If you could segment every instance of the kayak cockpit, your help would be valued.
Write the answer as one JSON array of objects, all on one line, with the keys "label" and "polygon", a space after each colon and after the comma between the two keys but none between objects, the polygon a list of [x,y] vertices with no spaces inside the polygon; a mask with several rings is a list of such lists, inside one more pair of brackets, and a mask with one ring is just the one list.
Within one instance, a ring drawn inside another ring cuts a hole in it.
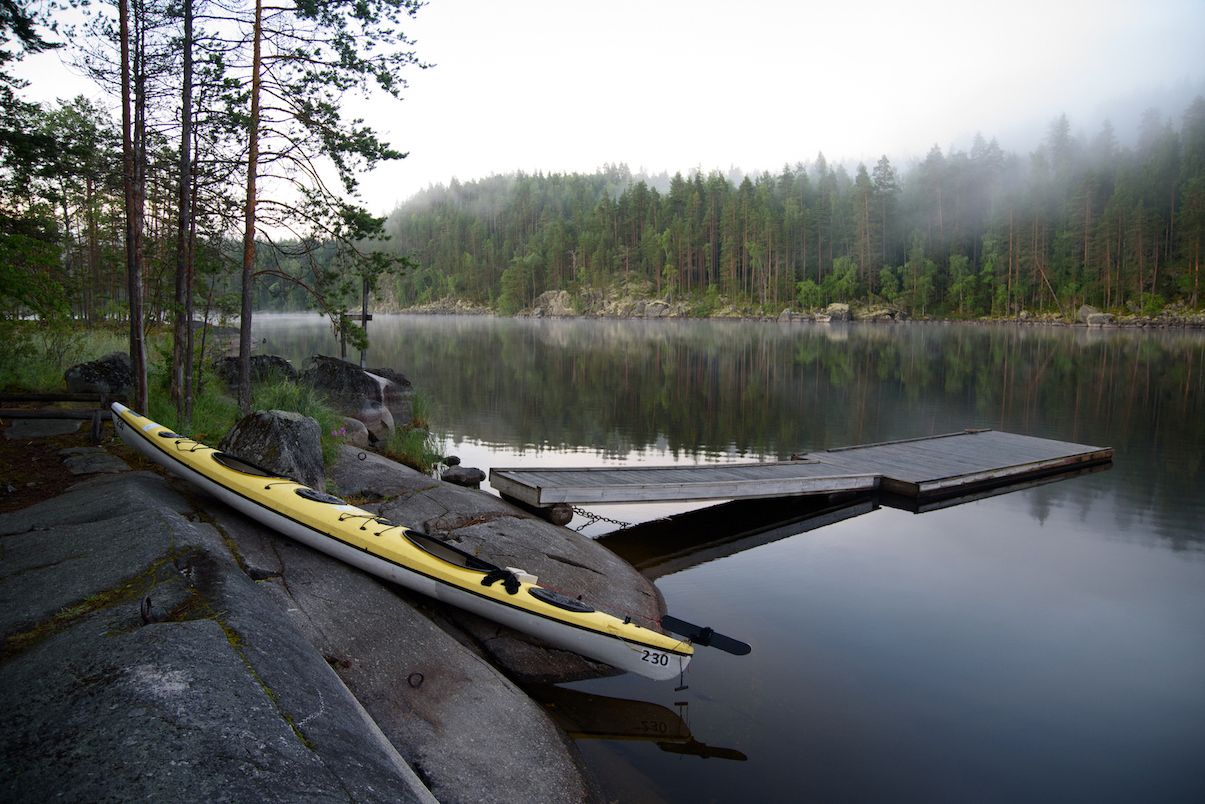
[{"label": "kayak cockpit", "polygon": [[216,462],[227,468],[240,473],[259,477],[285,479],[280,473],[257,465],[246,460],[227,453],[215,451],[210,454]]},{"label": "kayak cockpit", "polygon": [[496,572],[499,567],[445,542],[418,531],[407,529],[402,533],[412,544],[432,556],[461,568],[484,573]]},{"label": "kayak cockpit", "polygon": [[334,495],[303,486],[295,489],[295,493],[302,498],[315,502],[334,505],[347,505],[346,501]]},{"label": "kayak cockpit", "polygon": [[579,599],[570,597],[546,588],[533,586],[527,591],[534,597],[546,603],[568,611],[579,613],[588,613],[596,611],[593,607]]}]

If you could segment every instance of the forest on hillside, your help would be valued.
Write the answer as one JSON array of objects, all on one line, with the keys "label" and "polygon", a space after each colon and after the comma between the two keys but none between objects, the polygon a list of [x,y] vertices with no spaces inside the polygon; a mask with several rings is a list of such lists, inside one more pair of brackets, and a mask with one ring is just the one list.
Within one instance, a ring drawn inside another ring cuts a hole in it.
[{"label": "forest on hillside", "polygon": [[1066,115],[1053,121],[1041,146],[1024,157],[978,135],[968,151],[934,148],[910,170],[900,170],[885,157],[851,171],[824,158],[735,181],[717,172],[673,176],[665,189],[619,165],[590,174],[516,174],[433,187],[397,208],[387,220],[388,249],[411,259],[415,267],[396,280],[397,301],[406,306],[451,297],[492,305],[506,314],[530,306],[544,290],[579,291],[641,280],[658,296],[690,297],[705,314],[721,297],[774,313],[786,307],[814,308],[834,301],[882,301],[905,308],[915,315],[1004,316],[1026,309],[1072,312],[1082,303],[1148,314],[1171,302],[1200,306],[1202,242],[1205,231],[1205,99],[1196,98],[1176,122],[1149,110],[1142,119],[1136,144],[1122,145],[1107,122],[1089,141],[1075,136]]}]

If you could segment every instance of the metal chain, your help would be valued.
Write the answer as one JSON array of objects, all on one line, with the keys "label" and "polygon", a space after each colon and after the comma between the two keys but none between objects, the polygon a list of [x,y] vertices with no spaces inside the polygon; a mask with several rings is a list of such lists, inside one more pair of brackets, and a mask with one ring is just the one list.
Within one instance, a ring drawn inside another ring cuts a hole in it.
[{"label": "metal chain", "polygon": [[633,523],[626,522],[603,516],[576,506],[572,508],[574,513],[587,519],[588,521],[574,529],[579,532],[594,524],[603,523],[618,526],[621,530],[631,526]]}]

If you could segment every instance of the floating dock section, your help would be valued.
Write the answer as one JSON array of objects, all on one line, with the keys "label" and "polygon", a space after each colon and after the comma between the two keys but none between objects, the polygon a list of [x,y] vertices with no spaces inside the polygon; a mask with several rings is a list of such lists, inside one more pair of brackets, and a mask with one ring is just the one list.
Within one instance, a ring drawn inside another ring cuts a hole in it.
[{"label": "floating dock section", "polygon": [[695,466],[567,468],[493,468],[489,482],[502,496],[536,509],[604,503],[699,501],[713,499],[747,499],[860,492],[879,490],[918,500],[936,499],[1111,462],[1113,448],[1092,446],[989,430],[968,430],[956,433],[835,449],[803,455],[792,461]]}]

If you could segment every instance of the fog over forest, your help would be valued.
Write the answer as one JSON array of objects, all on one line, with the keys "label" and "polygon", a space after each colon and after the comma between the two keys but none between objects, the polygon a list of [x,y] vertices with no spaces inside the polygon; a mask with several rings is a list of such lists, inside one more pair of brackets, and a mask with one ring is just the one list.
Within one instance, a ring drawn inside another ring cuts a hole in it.
[{"label": "fog over forest", "polygon": [[1009,151],[977,134],[967,149],[934,147],[922,158],[899,168],[885,155],[870,163],[834,164],[823,156],[751,176],[736,171],[647,176],[613,164],[593,174],[522,173],[433,187],[395,210],[388,222],[392,251],[414,259],[417,267],[395,283],[399,302],[413,305],[445,297],[466,298],[511,312],[532,305],[545,290],[583,291],[638,279],[654,294],[694,297],[698,314],[712,313],[721,300],[752,303],[768,314],[789,305],[812,309],[832,302],[890,303],[917,315],[1014,315],[1026,309],[1068,313],[1083,303],[1155,314],[1170,301],[1199,304],[1201,243],[1205,228],[1205,101],[1199,96],[1171,118],[1152,107],[1141,114],[1133,141],[1123,142],[1109,120],[1087,137],[1063,114],[1048,124],[1041,142],[1029,153]]}]

